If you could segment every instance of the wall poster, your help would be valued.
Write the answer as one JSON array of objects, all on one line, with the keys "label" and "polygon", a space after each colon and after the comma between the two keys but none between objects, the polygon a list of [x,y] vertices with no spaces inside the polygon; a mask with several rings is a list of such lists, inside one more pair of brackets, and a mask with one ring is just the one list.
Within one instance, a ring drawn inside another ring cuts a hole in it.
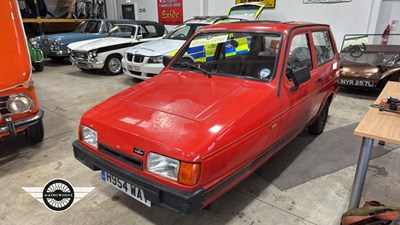
[{"label": "wall poster", "polygon": [[182,23],[183,23],[183,0],[157,0],[158,10],[158,17],[159,23],[166,25],[178,25]]}]

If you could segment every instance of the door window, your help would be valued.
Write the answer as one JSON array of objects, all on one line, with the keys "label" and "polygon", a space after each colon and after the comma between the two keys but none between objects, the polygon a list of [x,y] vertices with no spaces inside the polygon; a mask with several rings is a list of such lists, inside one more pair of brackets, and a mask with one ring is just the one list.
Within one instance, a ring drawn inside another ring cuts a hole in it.
[{"label": "door window", "polygon": [[311,71],[312,67],[312,63],[310,49],[307,34],[303,33],[305,34],[299,34],[293,37],[290,48],[288,64],[288,67],[292,69],[293,70],[298,69],[304,67],[308,67]]},{"label": "door window", "polygon": [[334,52],[332,46],[331,40],[328,31],[316,31],[318,32],[313,32],[312,35],[315,47],[317,61],[319,66],[333,59],[334,57]]}]

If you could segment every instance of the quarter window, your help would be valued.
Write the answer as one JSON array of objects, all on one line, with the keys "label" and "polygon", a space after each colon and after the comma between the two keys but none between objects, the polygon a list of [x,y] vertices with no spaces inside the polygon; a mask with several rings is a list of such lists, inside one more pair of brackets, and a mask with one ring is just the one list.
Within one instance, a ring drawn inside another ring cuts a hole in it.
[{"label": "quarter window", "polygon": [[321,65],[333,59],[334,57],[334,52],[332,46],[331,40],[328,31],[316,31],[318,32],[313,32],[312,35],[315,47],[316,52],[316,56],[318,64],[319,65]]}]

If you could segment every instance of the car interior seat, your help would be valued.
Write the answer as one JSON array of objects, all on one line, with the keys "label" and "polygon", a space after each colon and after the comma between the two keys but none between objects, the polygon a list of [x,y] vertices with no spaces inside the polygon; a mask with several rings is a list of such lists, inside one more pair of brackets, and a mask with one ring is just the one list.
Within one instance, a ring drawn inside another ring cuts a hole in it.
[{"label": "car interior seat", "polygon": [[262,69],[267,69],[272,70],[275,60],[275,56],[264,55],[263,53],[265,50],[265,41],[264,36],[260,35],[254,35],[251,40],[250,49],[248,53],[242,57],[243,62],[243,66],[242,75],[256,78],[260,78],[260,73]]}]

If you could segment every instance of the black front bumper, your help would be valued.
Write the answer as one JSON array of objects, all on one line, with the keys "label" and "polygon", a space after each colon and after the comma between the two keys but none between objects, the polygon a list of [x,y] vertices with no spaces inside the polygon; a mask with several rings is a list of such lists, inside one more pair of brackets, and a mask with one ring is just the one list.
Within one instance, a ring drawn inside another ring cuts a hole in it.
[{"label": "black front bumper", "polygon": [[74,157],[93,170],[104,170],[123,179],[128,182],[134,184],[143,189],[146,199],[152,202],[153,204],[165,207],[174,211],[187,215],[189,215],[203,208],[205,197],[205,189],[200,189],[193,192],[187,192],[171,188],[159,183],[153,181],[114,164],[89,150],[80,144],[78,141],[73,142]]},{"label": "black front bumper", "polygon": [[3,127],[0,123],[0,134],[8,133],[12,136],[18,135],[17,134],[16,130],[22,128],[26,128],[35,124],[39,122],[43,118],[44,112],[42,109],[39,109],[38,113],[32,116],[24,118],[19,120],[13,121],[11,117],[6,117],[5,121],[6,121],[5,125]]}]

